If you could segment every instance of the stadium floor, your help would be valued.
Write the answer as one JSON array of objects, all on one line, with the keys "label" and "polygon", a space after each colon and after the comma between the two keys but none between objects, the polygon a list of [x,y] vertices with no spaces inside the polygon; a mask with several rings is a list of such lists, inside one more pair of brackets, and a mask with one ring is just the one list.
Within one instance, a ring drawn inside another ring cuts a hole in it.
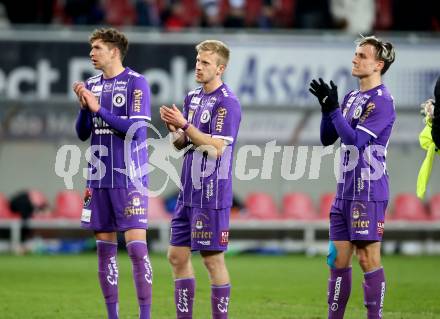
[{"label": "stadium floor", "polygon": [[[92,254],[46,256],[31,255],[21,257],[0,255],[0,319],[47,318],[106,318],[96,275],[96,257]],[[233,288],[230,306],[230,319],[291,319],[295,318],[314,319],[326,318],[326,286],[327,276],[325,257],[306,257],[301,255],[277,256],[242,255],[228,257],[228,263],[233,282]],[[386,268],[387,284],[387,294],[385,300],[384,319],[423,319],[440,318],[439,283],[440,256],[409,257],[405,256],[386,256],[383,261]],[[173,286],[170,270],[164,255],[152,255],[154,277],[152,319],[174,319]],[[131,275],[131,267],[127,255],[123,253],[119,255],[120,301],[120,319],[137,318],[137,307]],[[210,319],[210,311],[209,286],[207,282],[207,273],[203,268],[199,257],[195,256],[194,261],[196,272],[198,277],[194,319]],[[353,288],[346,315],[346,319],[365,318],[361,284],[361,272],[357,264],[354,268]]]}]

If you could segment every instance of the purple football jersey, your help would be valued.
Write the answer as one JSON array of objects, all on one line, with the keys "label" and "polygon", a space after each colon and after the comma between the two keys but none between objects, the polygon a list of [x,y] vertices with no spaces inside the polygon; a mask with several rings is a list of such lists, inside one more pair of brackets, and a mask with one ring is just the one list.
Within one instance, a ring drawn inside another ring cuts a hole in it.
[{"label": "purple football jersey", "polygon": [[378,201],[385,201],[389,199],[389,189],[388,174],[386,170],[386,153],[391,133],[396,117],[393,98],[386,87],[383,84],[364,92],[357,90],[351,92],[345,96],[344,101],[341,107],[344,116],[353,129],[361,130],[369,134],[372,138],[366,145],[359,149],[358,158],[352,152],[344,150],[344,145],[341,145],[341,177],[338,184],[336,197],[340,199],[353,200]]},{"label": "purple football jersey", "polygon": [[226,141],[227,145],[222,156],[216,159],[211,158],[194,148],[190,149],[185,155],[181,177],[182,188],[178,200],[183,206],[218,209],[232,207],[232,172],[233,150],[235,145],[241,119],[241,107],[237,98],[226,84],[222,85],[211,93],[205,93],[201,87],[189,92],[185,99],[183,113],[186,119],[202,132],[210,135],[214,138],[219,138]]},{"label": "purple football jersey", "polygon": [[[135,187],[131,179],[136,179],[142,181],[142,185],[146,187],[148,182],[147,173],[140,170],[142,166],[146,167],[148,159],[147,147],[137,148],[147,140],[147,127],[139,128],[137,140],[132,140],[130,147],[130,159],[126,166],[124,155],[124,144],[125,136],[113,128],[97,114],[90,113],[92,117],[92,132],[91,136],[92,158],[89,168],[87,187],[92,188],[130,188]],[[86,82],[86,86],[97,98],[101,107],[104,108],[112,114],[123,119],[130,119],[151,120],[150,101],[150,91],[147,81],[144,76],[126,67],[123,72],[117,76],[109,79],[104,79],[102,74],[89,78]]]}]

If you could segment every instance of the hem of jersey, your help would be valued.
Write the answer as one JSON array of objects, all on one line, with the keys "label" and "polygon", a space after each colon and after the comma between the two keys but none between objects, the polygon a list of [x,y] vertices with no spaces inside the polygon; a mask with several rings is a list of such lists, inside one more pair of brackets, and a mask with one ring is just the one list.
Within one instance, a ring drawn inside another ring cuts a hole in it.
[{"label": "hem of jersey", "polygon": [[[87,185],[86,188],[97,189],[136,189],[137,191],[137,187],[135,185],[131,186],[122,186],[112,185],[114,186],[108,185],[102,185],[101,183],[101,186],[97,186]],[[145,187],[147,186],[142,186]]]}]

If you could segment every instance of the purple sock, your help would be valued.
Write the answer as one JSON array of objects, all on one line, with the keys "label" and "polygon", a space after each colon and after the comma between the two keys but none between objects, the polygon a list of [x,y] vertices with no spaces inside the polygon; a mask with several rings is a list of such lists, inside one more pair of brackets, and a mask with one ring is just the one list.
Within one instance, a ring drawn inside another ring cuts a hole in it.
[{"label": "purple sock", "polygon": [[98,270],[98,275],[101,288],[105,301],[107,309],[108,319],[118,319],[118,272],[116,256],[117,252],[117,243],[97,240]]},{"label": "purple sock", "polygon": [[211,285],[211,296],[212,318],[214,319],[228,319],[228,307],[230,299],[230,294],[231,286],[228,284],[220,286]]},{"label": "purple sock", "polygon": [[139,306],[139,319],[150,319],[150,315],[152,295],[152,268],[149,259],[146,241],[132,241],[127,244],[127,251],[132,263],[133,276],[137,294]]},{"label": "purple sock", "polygon": [[328,319],[342,319],[344,315],[345,309],[351,292],[352,276],[352,268],[330,269],[330,278],[328,282]]},{"label": "purple sock", "polygon": [[180,279],[175,279],[175,292],[176,316],[177,319],[192,319],[193,304],[194,300],[195,292],[195,278],[184,278]]},{"label": "purple sock", "polygon": [[368,319],[375,319],[382,318],[383,305],[386,287],[385,282],[385,277],[383,267],[376,270],[364,274],[364,278],[365,280],[363,284],[364,292],[364,305],[366,306],[368,314]]}]

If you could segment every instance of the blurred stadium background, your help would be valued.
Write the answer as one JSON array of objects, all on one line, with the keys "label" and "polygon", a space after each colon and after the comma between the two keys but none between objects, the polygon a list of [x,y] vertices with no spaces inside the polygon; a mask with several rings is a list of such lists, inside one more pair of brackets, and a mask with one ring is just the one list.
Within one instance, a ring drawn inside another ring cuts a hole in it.
[{"label": "blurred stadium background", "polygon": [[[158,131],[151,131],[150,138],[165,136],[165,129],[159,120],[158,106],[175,103],[180,106],[187,91],[193,87],[194,45],[205,38],[216,38],[224,41],[233,49],[225,80],[239,96],[243,107],[243,117],[237,148],[239,161],[246,166],[235,167],[234,189],[237,204],[232,216],[231,252],[250,251],[271,254],[297,251],[309,255],[325,253],[327,245],[327,218],[336,182],[334,170],[336,147],[322,158],[319,172],[310,169],[314,145],[319,145],[320,112],[315,100],[308,92],[309,79],[320,76],[337,82],[340,96],[357,85],[350,72],[355,40],[359,34],[375,34],[395,43],[396,61],[384,79],[394,96],[398,117],[388,150],[388,168],[391,184],[391,198],[386,222],[384,253],[440,254],[440,171],[438,160],[434,166],[425,201],[419,201],[415,196],[417,173],[425,155],[418,143],[418,135],[424,125],[419,112],[421,103],[431,97],[435,81],[440,72],[439,54],[440,8],[439,1],[379,0],[348,1],[328,0],[311,1],[301,0],[58,0],[26,1],[26,11],[21,1],[2,0],[0,6],[0,252],[22,253],[20,219],[9,207],[10,199],[21,190],[31,190],[35,201],[49,204],[46,213],[35,213],[28,223],[32,234],[26,245],[26,251],[43,253],[76,252],[94,249],[90,234],[79,230],[84,180],[81,173],[87,164],[84,155],[89,143],[82,143],[75,137],[74,124],[78,107],[71,91],[73,81],[84,79],[95,73],[88,58],[88,35],[97,26],[110,25],[123,29],[131,44],[125,65],[145,74],[151,85],[153,122]],[[168,241],[168,223],[177,187],[172,181],[167,181],[167,172],[155,165],[150,175],[150,184],[153,191],[165,187],[159,197],[150,199],[151,249],[163,253]],[[65,145],[77,145],[81,152],[79,167],[69,166],[75,158],[75,154],[58,152]],[[168,155],[170,148],[165,140],[157,139],[150,151]],[[71,169],[77,171],[70,191],[60,174]],[[60,160],[66,155],[68,162],[56,172],[57,152]],[[297,165],[298,150],[306,155],[305,166]],[[438,257],[426,259],[428,264],[439,263]],[[179,171],[180,160],[171,159]],[[272,162],[271,170],[262,169]],[[400,314],[394,318],[407,318]]]}]

